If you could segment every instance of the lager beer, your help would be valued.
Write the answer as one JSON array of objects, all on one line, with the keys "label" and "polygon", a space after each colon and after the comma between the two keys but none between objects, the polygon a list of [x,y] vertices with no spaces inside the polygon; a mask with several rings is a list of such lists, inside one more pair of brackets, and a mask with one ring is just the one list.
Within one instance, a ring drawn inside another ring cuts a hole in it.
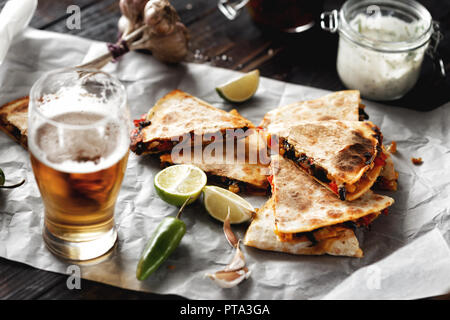
[{"label": "lager beer", "polygon": [[114,226],[114,209],[127,164],[129,140],[129,119],[124,90],[120,83],[104,73],[98,73],[85,75],[73,69],[67,69],[50,73],[34,85],[30,95],[28,142],[31,162],[36,181],[40,191],[45,208],[43,236],[47,246],[53,253],[71,260],[89,260],[103,255],[113,247],[117,239],[117,233]]}]

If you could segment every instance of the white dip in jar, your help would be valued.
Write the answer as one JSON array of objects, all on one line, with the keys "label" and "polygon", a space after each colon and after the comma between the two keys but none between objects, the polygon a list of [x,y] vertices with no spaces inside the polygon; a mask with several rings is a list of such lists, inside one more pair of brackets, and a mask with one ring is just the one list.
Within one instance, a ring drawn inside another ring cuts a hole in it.
[{"label": "white dip in jar", "polygon": [[336,28],[340,35],[337,59],[337,71],[342,81],[347,88],[360,90],[362,97],[374,100],[394,100],[400,98],[414,86],[419,76],[422,63],[432,32],[432,20],[428,11],[421,5],[414,1],[406,0],[364,1],[348,0],[338,14],[334,13]]}]

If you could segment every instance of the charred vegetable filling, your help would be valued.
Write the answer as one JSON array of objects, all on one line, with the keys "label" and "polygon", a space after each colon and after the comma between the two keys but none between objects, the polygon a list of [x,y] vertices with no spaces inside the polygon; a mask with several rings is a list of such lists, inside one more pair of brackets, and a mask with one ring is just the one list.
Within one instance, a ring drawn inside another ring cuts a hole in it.
[{"label": "charred vegetable filling", "polygon": [[361,107],[361,105],[358,110],[359,116],[359,121],[364,121],[369,119],[369,115],[365,112],[364,107],[365,106]]},{"label": "charred vegetable filling", "polygon": [[132,133],[131,140],[130,149],[138,155],[140,155],[146,152],[153,153],[162,153],[170,150],[179,142],[175,141],[171,141],[167,140],[163,141],[154,141],[146,143],[142,141],[142,137],[135,129]]},{"label": "charred vegetable filling", "polygon": [[[379,212],[371,213],[367,215],[354,220],[346,221],[332,226],[338,227],[355,230],[360,227],[363,227],[370,230],[370,224],[381,214],[388,215],[388,210],[387,208]],[[311,241],[310,247],[317,245],[320,241],[326,239],[317,235],[319,234],[317,233],[327,227],[322,227],[311,231],[288,234],[276,232],[278,236],[281,241],[291,241],[302,237],[306,237],[310,243]],[[330,237],[334,237],[332,233]]]},{"label": "charred vegetable filling", "polygon": [[306,154],[296,152],[293,146],[286,140],[282,138],[280,153],[286,158],[292,161],[296,164],[302,169],[306,172],[314,177],[318,180],[328,185],[332,191],[336,194],[340,196],[341,200],[345,200],[346,193],[345,186],[338,186],[335,182],[331,180],[326,169],[323,168],[314,163],[314,160],[305,155]]},{"label": "charred vegetable filling", "polygon": [[247,186],[244,182],[228,178],[229,177],[214,176],[210,176],[209,179],[210,179],[212,183],[217,184],[221,186],[225,186],[229,189],[228,190],[234,193],[244,192],[247,191]]},{"label": "charred vegetable filling", "polygon": [[281,144],[282,146],[281,152],[284,157],[292,161],[298,165],[308,173],[324,183],[329,183],[332,181],[328,177],[327,170],[315,164],[313,160],[305,155],[306,154],[296,152],[294,148],[287,140],[283,139]]},{"label": "charred vegetable filling", "polygon": [[248,183],[226,177],[211,175],[209,175],[209,180],[214,184],[228,188],[228,190],[234,193],[247,192],[254,194],[268,194],[269,190],[268,188],[266,189],[259,187],[253,185]]},{"label": "charred vegetable filling", "polygon": [[397,181],[398,180],[390,180],[382,176],[379,176],[376,181],[374,186],[377,189],[389,191],[396,191],[398,186]]}]

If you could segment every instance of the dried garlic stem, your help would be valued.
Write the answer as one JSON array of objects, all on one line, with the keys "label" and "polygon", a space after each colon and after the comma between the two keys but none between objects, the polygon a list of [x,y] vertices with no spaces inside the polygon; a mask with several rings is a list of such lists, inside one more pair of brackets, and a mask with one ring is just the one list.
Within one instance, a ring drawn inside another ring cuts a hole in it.
[{"label": "dried garlic stem", "polygon": [[223,225],[223,230],[226,238],[230,245],[234,248],[236,248],[238,245],[238,240],[233,232],[232,232],[229,220],[230,216],[230,207],[228,207],[228,213]]},{"label": "dried garlic stem", "polygon": [[119,53],[118,56],[114,56],[114,54],[111,50],[104,54],[84,64],[77,66],[77,68],[88,69],[100,69],[104,67],[108,63],[112,61],[122,55],[126,52],[136,50],[141,47],[143,42],[147,41],[147,37],[144,36],[144,32],[147,27],[148,26],[144,25],[119,40],[115,45],[115,46],[119,47],[125,45],[127,49]]},{"label": "dried garlic stem", "polygon": [[121,0],[119,4],[122,14],[118,24],[119,29],[122,33],[121,38],[114,44],[108,44],[109,52],[93,60],[79,66],[79,68],[90,69],[101,69],[108,63],[115,60],[126,53],[133,50],[144,49],[151,51],[154,57],[159,60],[168,63],[177,63],[183,60],[188,53],[189,37],[188,30],[181,20],[175,9],[168,0]]}]

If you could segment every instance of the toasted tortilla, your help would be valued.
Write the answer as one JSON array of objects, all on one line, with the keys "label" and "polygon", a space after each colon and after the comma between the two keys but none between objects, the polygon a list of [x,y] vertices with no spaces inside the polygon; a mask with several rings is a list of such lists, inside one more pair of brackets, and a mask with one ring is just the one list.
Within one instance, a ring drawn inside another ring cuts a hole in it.
[{"label": "toasted tortilla", "polygon": [[263,250],[275,251],[299,255],[322,255],[326,254],[338,256],[363,257],[363,253],[359,246],[359,243],[355,235],[354,231],[348,228],[334,227],[334,226],[327,228],[328,235],[319,240],[319,231],[313,234],[317,241],[315,245],[305,237],[300,238],[290,242],[280,241],[274,231],[275,222],[274,218],[273,201],[271,197],[257,212],[246,232],[243,242],[245,245],[257,248]]},{"label": "toasted tortilla", "polygon": [[[172,142],[178,140],[185,135],[194,134],[198,136],[210,135],[218,133],[225,134],[225,131],[231,129],[243,129],[243,131],[253,127],[252,123],[241,116],[218,109],[203,101],[191,95],[180,90],[173,90],[157,102],[148,112],[136,130],[132,132],[130,149],[138,154],[158,153],[170,151],[173,146]],[[200,139],[201,143],[207,143],[207,139]]]},{"label": "toasted tortilla", "polygon": [[[279,131],[280,143],[280,152],[295,162],[298,167],[303,169],[319,182],[339,196],[343,200],[355,200],[372,187],[384,166],[384,161],[386,157],[383,153],[380,142],[382,137],[378,128],[371,121],[349,121],[330,120],[326,121],[308,121],[300,122],[295,126]],[[292,152],[285,152],[287,147],[291,148]],[[296,161],[302,157],[303,161]]]},{"label": "toasted tortilla", "polygon": [[15,141],[27,149],[27,132],[28,110],[29,98],[30,97],[26,96],[5,104],[0,107],[0,129],[13,139]]},{"label": "toasted tortilla", "polygon": [[242,182],[246,184],[245,189],[250,192],[255,189],[267,190],[269,186],[267,178],[270,174],[270,159],[267,153],[265,141],[258,131],[253,130],[250,135],[240,141],[244,144],[238,148],[237,144],[233,147],[234,157],[230,158],[226,158],[226,141],[222,141],[214,142],[206,146],[201,146],[200,152],[196,152],[194,148],[190,148],[187,155],[182,152],[174,152],[161,155],[160,159],[162,163],[173,164],[194,164],[207,173],[215,181],[228,186],[231,191],[236,192],[243,191],[238,182]]},{"label": "toasted tortilla", "polygon": [[273,176],[272,181],[272,196],[274,201],[275,223],[277,234],[281,239],[283,234],[290,235],[297,233],[308,232],[324,227],[331,226],[348,221],[356,222],[361,218],[372,215],[376,217],[381,212],[393,204],[394,200],[389,197],[376,194],[369,190],[356,200],[352,201],[341,201],[331,192],[313,179],[307,174],[303,170],[299,170],[292,162],[279,155],[272,155],[271,167]]},{"label": "toasted tortilla", "polygon": [[295,125],[301,121],[341,120],[356,121],[360,120],[360,109],[364,109],[364,105],[361,104],[360,93],[358,90],[345,90],[332,93],[314,100],[303,101],[279,107],[267,113],[260,124],[260,126],[270,132],[281,126],[286,128]]}]

